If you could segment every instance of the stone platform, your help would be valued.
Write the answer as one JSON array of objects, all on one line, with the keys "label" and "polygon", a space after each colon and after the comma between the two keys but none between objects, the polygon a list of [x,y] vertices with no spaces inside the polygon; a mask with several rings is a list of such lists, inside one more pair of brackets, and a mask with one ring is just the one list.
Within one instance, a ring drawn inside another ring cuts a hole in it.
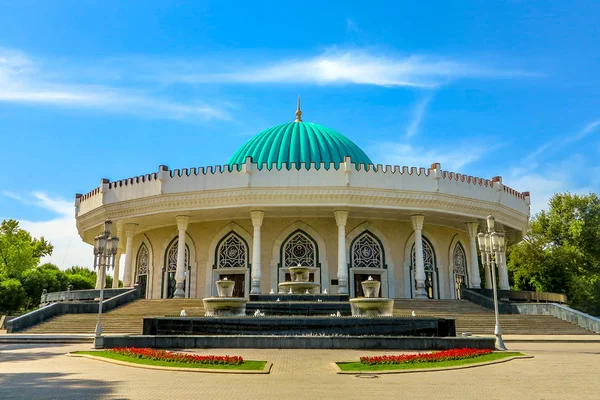
[{"label": "stone platform", "polygon": [[315,317],[295,316],[293,317],[150,317],[144,318],[143,329],[143,335],[229,335],[242,336],[253,335],[296,336],[309,335],[366,337],[371,336],[401,336],[424,337],[452,337],[456,335],[454,319],[434,318],[430,317],[420,318],[389,317],[379,318],[353,317]]},{"label": "stone platform", "polygon": [[256,309],[268,316],[329,316],[338,312],[343,316],[351,316],[351,307],[348,302],[308,301],[285,301],[280,302],[266,301],[253,301],[246,304],[246,311],[247,315],[253,315]]},{"label": "stone platform", "polygon": [[282,302],[289,302],[287,301],[296,302],[303,301],[316,302],[320,300],[324,302],[349,302],[349,295],[329,294],[257,294],[250,294],[249,297],[250,302],[256,301],[265,302],[277,302],[277,298]]},{"label": "stone platform", "polygon": [[235,349],[239,348],[274,349],[352,349],[427,350],[441,350],[457,348],[463,348],[494,349],[494,338],[472,337],[417,337],[395,336],[370,336],[366,337],[340,336],[277,336],[255,335],[194,335],[188,336],[160,335],[156,336],[150,335],[111,335],[104,338],[105,348],[130,347],[144,347],[168,349],[217,348]]}]

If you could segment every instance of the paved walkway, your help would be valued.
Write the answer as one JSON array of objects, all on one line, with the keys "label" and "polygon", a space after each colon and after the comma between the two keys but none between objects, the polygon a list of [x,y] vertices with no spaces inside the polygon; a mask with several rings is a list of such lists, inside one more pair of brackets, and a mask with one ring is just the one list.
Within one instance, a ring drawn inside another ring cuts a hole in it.
[{"label": "paved walkway", "polygon": [[237,354],[249,359],[267,359],[274,362],[271,375],[235,375],[158,371],[120,366],[86,359],[65,357],[65,352],[89,349],[89,344],[64,345],[54,344],[0,344],[0,399],[229,399],[316,399],[411,399],[415,398],[466,399],[597,399],[600,392],[600,343],[510,343],[510,350],[518,350],[534,355],[534,359],[518,360],[486,367],[453,371],[392,375],[383,375],[373,379],[334,374],[330,366],[333,361],[356,360],[360,355],[384,353],[349,350],[266,350],[252,349],[226,350],[197,350],[202,354]]}]

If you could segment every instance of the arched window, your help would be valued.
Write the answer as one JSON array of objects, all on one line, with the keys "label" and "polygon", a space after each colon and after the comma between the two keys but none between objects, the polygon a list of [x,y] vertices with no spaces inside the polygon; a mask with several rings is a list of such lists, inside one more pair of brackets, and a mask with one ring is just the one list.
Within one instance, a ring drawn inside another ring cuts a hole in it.
[{"label": "arched window", "polygon": [[[435,253],[433,247],[427,238],[423,236],[422,239],[423,257],[425,276],[425,288],[427,295],[427,297],[433,299],[436,295],[439,299],[439,290],[438,273]],[[414,243],[411,252],[411,280],[415,280],[416,256],[416,251]],[[416,284],[416,280],[414,285],[411,286],[411,294],[414,294],[414,287]]]},{"label": "arched window", "polygon": [[142,287],[141,292],[141,298],[146,298],[146,293],[148,280],[149,268],[149,253],[148,249],[143,242],[137,254],[136,265],[136,277],[135,282]]},{"label": "arched window", "polygon": [[461,243],[457,242],[453,250],[452,263],[453,261],[453,273],[454,277],[456,298],[461,300],[461,287],[468,285],[467,258],[463,247]]},{"label": "arched window", "polygon": [[[165,256],[165,263],[163,281],[163,288],[167,285],[163,292],[165,298],[173,298],[176,287],[176,283],[175,276],[177,268],[178,246],[178,238],[174,238],[168,247]],[[184,283],[184,287],[186,292],[186,297],[189,297],[190,267],[190,258],[188,245],[186,243],[185,248],[185,263],[186,279]]]},{"label": "arched window", "polygon": [[296,231],[286,240],[282,246],[282,261],[281,266],[286,268],[300,265],[310,267],[317,267],[317,249],[316,244],[312,238],[302,231]]},{"label": "arched window", "polygon": [[378,240],[370,232],[365,231],[353,241],[351,251],[351,266],[355,268],[384,268],[384,260],[382,247]]},{"label": "arched window", "polygon": [[247,244],[236,233],[231,232],[223,239],[221,241],[217,248],[216,257],[215,268],[248,268],[248,251]]},{"label": "arched window", "polygon": [[[245,240],[240,237],[237,233],[231,231],[223,237],[217,245],[215,252],[215,261],[213,267],[218,270],[217,274],[213,275],[215,280],[226,278],[235,282],[233,293],[233,297],[244,297],[246,292],[246,279],[249,271],[239,270],[239,268],[249,269],[249,253],[248,246]],[[229,269],[229,271],[225,271],[221,269]]]}]

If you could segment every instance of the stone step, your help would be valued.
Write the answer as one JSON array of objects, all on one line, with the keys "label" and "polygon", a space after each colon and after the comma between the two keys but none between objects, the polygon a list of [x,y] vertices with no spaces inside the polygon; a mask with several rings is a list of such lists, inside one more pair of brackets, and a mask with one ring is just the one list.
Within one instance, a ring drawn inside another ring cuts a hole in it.
[{"label": "stone step", "polygon": [[[103,333],[118,333],[137,334],[142,333],[143,317],[150,316],[180,315],[181,310],[185,310],[188,315],[193,314],[204,315],[204,308],[202,299],[162,299],[158,300],[139,300],[104,313],[102,319]],[[67,314],[53,318],[24,331],[24,333],[94,333],[97,320],[97,314]]]},{"label": "stone step", "polygon": [[[493,334],[495,319],[492,311],[463,300],[423,300],[395,299],[393,315],[401,317],[411,316],[413,310],[420,317],[455,318],[457,334],[468,332],[475,334]],[[143,316],[178,316],[181,310],[185,310],[188,316],[204,316],[204,307],[202,299],[161,299],[157,300],[138,300],[103,314],[103,333],[120,333],[139,334],[142,330]],[[500,322],[504,334],[545,334],[552,335],[559,334],[578,335],[595,333],[568,322],[546,315],[500,315]],[[94,333],[98,314],[68,314],[57,317],[24,331],[24,333]],[[249,314],[257,308],[268,314],[267,304],[254,308],[251,304],[248,308]],[[349,307],[348,303],[344,303],[344,308]]]}]

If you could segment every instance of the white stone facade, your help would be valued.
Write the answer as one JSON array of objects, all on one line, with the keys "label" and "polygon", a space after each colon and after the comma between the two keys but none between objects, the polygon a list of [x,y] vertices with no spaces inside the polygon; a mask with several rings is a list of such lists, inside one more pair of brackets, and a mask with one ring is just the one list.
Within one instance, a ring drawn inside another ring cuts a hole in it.
[{"label": "white stone facade", "polygon": [[[511,242],[520,240],[527,227],[529,215],[529,194],[517,192],[503,185],[501,177],[488,180],[443,171],[438,163],[428,169],[382,166],[357,167],[347,159],[337,167],[290,165],[290,169],[271,169],[248,162],[238,171],[226,167],[173,170],[161,165],[158,173],[114,182],[102,179],[100,187],[87,194],[76,196],[76,215],[78,231],[84,241],[91,243],[107,217],[116,222],[125,238],[120,241],[125,258],[124,281],[127,287],[140,280],[137,270],[145,271],[147,298],[178,297],[203,298],[214,294],[214,281],[222,275],[230,275],[238,281],[238,295],[277,291],[277,283],[285,280],[286,268],[292,262],[313,263],[320,271],[312,278],[330,293],[349,293],[351,297],[358,295],[356,282],[369,274],[382,281],[382,295],[394,298],[429,297],[447,299],[456,298],[456,282],[478,287],[481,283],[474,239],[488,214],[493,214]],[[185,238],[185,256],[171,250],[172,261],[169,265],[169,252],[172,246],[183,249],[180,238]],[[415,236],[422,237],[421,246],[415,246]],[[422,263],[415,257],[422,253]]]}]

